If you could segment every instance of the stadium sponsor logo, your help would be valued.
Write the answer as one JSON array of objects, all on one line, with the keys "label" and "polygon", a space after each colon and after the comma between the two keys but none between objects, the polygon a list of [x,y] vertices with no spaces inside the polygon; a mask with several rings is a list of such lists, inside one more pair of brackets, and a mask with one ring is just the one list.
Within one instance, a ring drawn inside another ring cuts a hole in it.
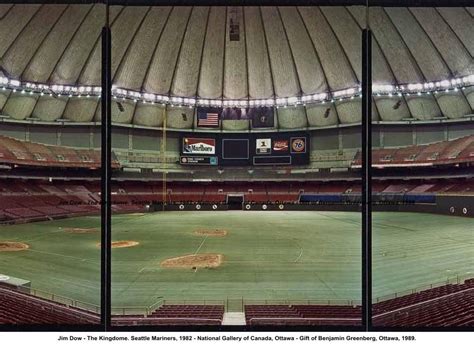
[{"label": "stadium sponsor logo", "polygon": [[306,151],[306,138],[304,137],[299,137],[295,138],[291,138],[291,149],[292,153],[305,153]]},{"label": "stadium sponsor logo", "polygon": [[215,154],[215,139],[205,138],[183,138],[183,153],[188,154]]},{"label": "stadium sponsor logo", "polygon": [[271,153],[271,140],[270,138],[267,138],[263,139],[257,139],[256,142],[256,154],[267,154]]},{"label": "stadium sponsor logo", "polygon": [[218,161],[217,157],[215,156],[180,156],[180,163],[184,165],[217,165]]},{"label": "stadium sponsor logo", "polygon": [[273,150],[279,152],[287,152],[289,148],[288,140],[275,140],[273,144]]}]

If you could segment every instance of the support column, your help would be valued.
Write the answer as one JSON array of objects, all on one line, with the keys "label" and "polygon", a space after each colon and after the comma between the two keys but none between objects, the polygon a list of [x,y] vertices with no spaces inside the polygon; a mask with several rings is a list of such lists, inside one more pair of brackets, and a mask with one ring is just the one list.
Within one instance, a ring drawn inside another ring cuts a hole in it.
[{"label": "support column", "polygon": [[109,23],[109,7],[106,5],[106,23],[102,30],[102,72],[101,85],[102,89],[101,98],[101,109],[102,113],[101,120],[101,203],[101,322],[107,331],[111,324],[111,134],[111,41],[111,33]]},{"label": "support column", "polygon": [[372,307],[372,268],[371,247],[372,243],[371,230],[372,212],[371,181],[371,164],[372,142],[372,109],[371,105],[372,95],[372,61],[371,56],[372,52],[371,37],[371,31],[368,29],[364,29],[362,35],[362,69],[363,67],[362,80],[362,314],[362,321],[368,331],[371,327]]}]

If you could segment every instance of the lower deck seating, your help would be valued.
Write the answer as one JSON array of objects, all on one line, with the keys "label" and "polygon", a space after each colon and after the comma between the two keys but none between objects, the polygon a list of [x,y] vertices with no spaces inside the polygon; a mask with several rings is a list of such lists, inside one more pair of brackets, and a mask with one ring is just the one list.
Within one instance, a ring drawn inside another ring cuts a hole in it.
[{"label": "lower deck seating", "polygon": [[45,324],[68,325],[73,325],[96,324],[100,323],[100,317],[93,313],[64,305],[59,303],[46,300],[15,291],[8,288],[0,287],[0,324]]},{"label": "lower deck seating", "polygon": [[220,305],[163,305],[148,316],[131,315],[121,316],[114,316],[112,319],[112,324],[116,326],[145,325],[169,325],[167,326],[197,325],[216,326],[221,325],[224,313],[224,306]]},{"label": "lower deck seating", "polygon": [[[245,305],[245,314],[247,325],[336,325],[355,326],[361,324],[361,306],[343,306],[337,305],[333,306],[321,305]],[[220,305],[164,305],[149,315],[148,316],[136,315],[113,316],[112,321],[113,325],[119,326],[142,325],[221,325],[224,314],[224,306]]]},{"label": "lower deck seating", "polygon": [[339,325],[352,326],[361,325],[362,310],[360,306],[332,305],[245,305],[245,312],[247,325]]},{"label": "lower deck seating", "polygon": [[[159,203],[164,200],[168,203],[225,203],[229,194],[243,194],[244,202],[255,203],[299,203],[302,195],[316,195],[326,198],[350,197],[360,195],[360,182],[320,182],[310,181],[306,183],[281,182],[276,184],[257,182],[246,183],[236,182],[195,183],[187,182],[169,182],[164,194],[161,182],[128,182],[113,182],[112,206],[113,212],[140,212],[149,204],[154,202]],[[49,182],[34,180],[4,179],[0,181],[0,222],[13,221],[36,220],[58,217],[100,213],[100,181],[57,181]],[[474,194],[474,182],[463,179],[439,179],[428,183],[422,180],[416,181],[374,181],[372,185],[374,194],[387,195],[436,195],[441,193]]]},{"label": "lower deck seating", "polygon": [[425,326],[433,327],[456,326],[474,326],[474,279],[470,279],[461,284],[449,284],[376,303],[373,306],[373,326],[394,327],[421,327]]}]

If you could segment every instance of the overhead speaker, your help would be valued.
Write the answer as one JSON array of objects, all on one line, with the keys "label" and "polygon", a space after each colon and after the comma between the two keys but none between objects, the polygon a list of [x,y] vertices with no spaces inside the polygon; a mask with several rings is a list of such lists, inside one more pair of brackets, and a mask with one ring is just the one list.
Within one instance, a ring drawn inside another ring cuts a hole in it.
[{"label": "overhead speaker", "polygon": [[399,100],[393,105],[393,109],[395,110],[399,109],[400,106],[402,102],[403,101]]},{"label": "overhead speaker", "polygon": [[324,113],[324,118],[328,118],[330,114],[330,110],[332,109],[328,108],[327,108]]}]

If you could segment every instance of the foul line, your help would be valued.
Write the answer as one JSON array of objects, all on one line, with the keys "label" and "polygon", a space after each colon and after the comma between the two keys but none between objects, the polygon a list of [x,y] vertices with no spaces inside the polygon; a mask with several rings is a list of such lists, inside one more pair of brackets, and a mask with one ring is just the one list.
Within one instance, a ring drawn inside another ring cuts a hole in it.
[{"label": "foul line", "polygon": [[[204,239],[202,241],[200,245],[195,252],[194,255],[198,255],[197,254],[203,245],[204,243],[207,239],[209,235],[206,235]],[[195,274],[196,273],[198,269],[196,268],[193,273]]]},{"label": "foul line", "polygon": [[301,257],[302,257],[303,253],[303,248],[296,239],[292,239],[297,245],[299,247],[300,251],[299,255],[294,261],[294,263],[298,262]]},{"label": "foul line", "polygon": [[198,253],[204,243],[207,239],[209,235],[206,235],[206,236],[202,241],[200,245],[197,249],[195,253],[193,254],[196,255]]},{"label": "foul line", "polygon": [[[141,268],[138,272],[138,273],[142,273],[144,270],[148,268],[148,265],[145,265],[145,266]],[[159,256],[155,256],[155,257],[152,258],[154,259],[149,260],[149,263],[153,263],[158,257]],[[161,268],[157,267],[153,267],[152,269],[154,270],[158,269],[158,270]]]},{"label": "foul line", "polygon": [[87,259],[71,256],[60,254],[49,252],[39,251],[37,250],[27,249],[27,251],[35,252],[48,255],[53,255],[62,257],[69,258],[82,261],[83,262],[96,262],[96,260],[93,260]]},{"label": "foul line", "polygon": [[299,255],[295,260],[294,262],[296,263],[296,261],[297,263],[302,256],[303,254],[303,248],[300,249],[300,254]]}]

